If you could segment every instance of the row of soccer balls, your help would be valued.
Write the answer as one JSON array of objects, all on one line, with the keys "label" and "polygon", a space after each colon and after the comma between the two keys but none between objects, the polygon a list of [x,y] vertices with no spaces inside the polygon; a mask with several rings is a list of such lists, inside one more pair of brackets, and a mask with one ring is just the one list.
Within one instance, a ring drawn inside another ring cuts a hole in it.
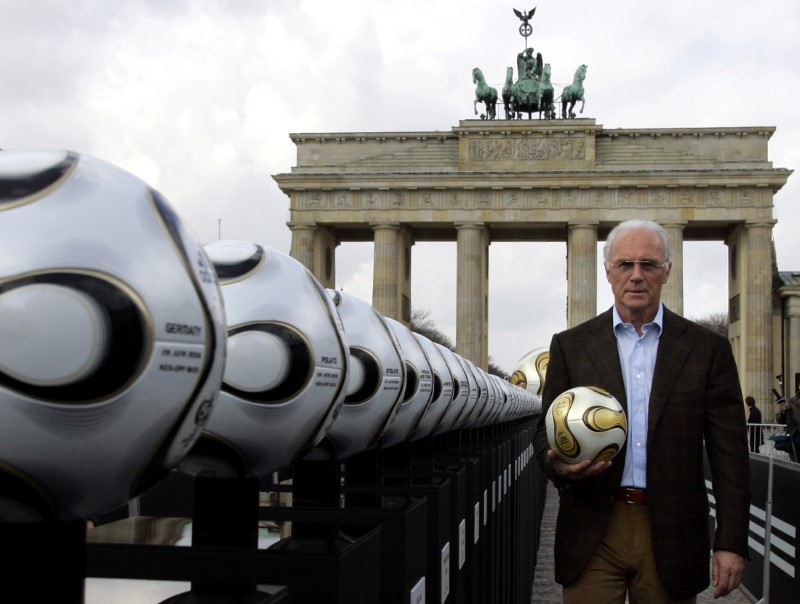
[{"label": "row of soccer balls", "polygon": [[142,493],[180,463],[200,464],[206,473],[265,476],[306,455],[344,459],[359,452],[454,430],[490,425],[541,413],[540,396],[490,375],[467,360],[377,313],[368,303],[342,292],[324,289],[307,269],[285,254],[250,242],[222,241],[200,246],[162,196],[133,175],[95,158],[64,151],[0,151],[0,430],[0,520],[85,518],[108,510]]}]

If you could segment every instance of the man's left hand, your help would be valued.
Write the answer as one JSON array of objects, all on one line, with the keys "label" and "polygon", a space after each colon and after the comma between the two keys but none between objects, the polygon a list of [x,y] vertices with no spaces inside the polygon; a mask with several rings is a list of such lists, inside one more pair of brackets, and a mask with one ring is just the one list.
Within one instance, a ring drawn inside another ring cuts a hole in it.
[{"label": "man's left hand", "polygon": [[717,598],[725,596],[735,589],[739,586],[744,568],[744,558],[740,555],[730,551],[724,550],[717,550],[713,552],[712,561],[712,585],[716,588],[712,597]]}]

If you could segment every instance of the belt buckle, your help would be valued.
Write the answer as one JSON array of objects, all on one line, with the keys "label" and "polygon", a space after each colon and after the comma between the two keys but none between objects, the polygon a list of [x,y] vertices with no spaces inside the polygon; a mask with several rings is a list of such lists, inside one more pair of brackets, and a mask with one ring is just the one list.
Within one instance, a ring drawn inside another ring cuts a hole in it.
[{"label": "belt buckle", "polygon": [[622,487],[621,490],[623,494],[622,500],[626,503],[631,504],[643,504],[646,497],[646,493],[644,490],[630,487]]}]

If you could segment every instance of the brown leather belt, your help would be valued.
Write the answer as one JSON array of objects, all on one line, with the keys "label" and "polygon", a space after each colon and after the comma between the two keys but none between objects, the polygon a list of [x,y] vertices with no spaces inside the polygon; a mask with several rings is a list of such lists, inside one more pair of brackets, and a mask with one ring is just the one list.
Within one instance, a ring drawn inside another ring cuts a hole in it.
[{"label": "brown leather belt", "polygon": [[617,499],[632,504],[637,504],[642,505],[647,504],[647,491],[643,489],[624,487],[620,487],[617,493]]}]

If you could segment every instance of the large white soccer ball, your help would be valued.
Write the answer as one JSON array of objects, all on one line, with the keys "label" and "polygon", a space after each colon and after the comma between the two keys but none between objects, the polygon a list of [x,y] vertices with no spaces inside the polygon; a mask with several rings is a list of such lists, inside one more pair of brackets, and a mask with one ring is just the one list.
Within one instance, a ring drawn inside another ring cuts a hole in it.
[{"label": "large white soccer ball", "polygon": [[387,429],[398,413],[405,386],[406,372],[405,361],[397,338],[383,317],[366,301],[342,291],[327,289],[343,322],[350,357],[348,364],[347,395],[336,420],[328,431],[328,437],[333,444],[336,456],[340,459],[345,459],[357,453],[376,447]]},{"label": "large white soccer ball", "polygon": [[434,434],[441,434],[456,429],[458,422],[469,402],[477,399],[477,391],[473,377],[471,382],[457,354],[439,343],[433,343],[445,360],[452,379],[453,389],[452,398],[444,414],[434,430]]},{"label": "large white soccer ball", "polygon": [[411,437],[433,396],[433,375],[431,367],[418,339],[414,335],[405,325],[393,319],[386,317],[384,319],[398,340],[405,363],[406,375],[404,390],[395,419],[390,423],[383,435],[381,442],[381,447],[390,447],[407,440],[414,440]]},{"label": "large white soccer ball", "polygon": [[217,280],[204,252],[163,197],[138,178],[99,159],[64,151],[0,151],[0,520],[79,519],[102,513],[126,502],[158,481],[186,455],[201,433],[218,394],[223,372],[225,337],[223,307]]},{"label": "large white soccer ball", "polygon": [[334,421],[346,395],[348,353],[342,322],[331,298],[315,277],[298,261],[274,249],[246,241],[216,241],[205,245],[205,250],[216,271],[224,299],[228,334],[226,363],[222,389],[215,409],[195,450],[205,458],[218,456],[223,459],[241,460],[244,475],[263,477],[286,466],[318,445]]},{"label": "large white soccer ball", "polygon": [[419,343],[424,353],[433,375],[433,393],[431,399],[410,438],[414,440],[426,437],[432,434],[440,422],[453,398],[453,377],[447,364],[436,344],[423,335],[411,332]]},{"label": "large white soccer ball", "polygon": [[536,395],[541,395],[543,391],[549,359],[549,348],[536,348],[524,355],[517,364],[511,378],[511,383],[517,385],[524,380],[526,389],[530,392]]},{"label": "large white soccer ball", "polygon": [[472,361],[459,356],[459,359],[467,374],[474,392],[474,399],[469,399],[468,406],[457,424],[460,429],[473,428],[478,425],[478,420],[486,410],[489,398],[489,391],[486,382],[486,373],[475,365]]},{"label": "large white soccer ball", "polygon": [[568,463],[576,463],[585,459],[596,461],[610,460],[622,449],[627,433],[627,422],[624,410],[616,398],[606,391],[597,387],[575,387],[563,392],[554,400],[545,417],[546,432],[549,446],[555,451],[559,458]]}]

